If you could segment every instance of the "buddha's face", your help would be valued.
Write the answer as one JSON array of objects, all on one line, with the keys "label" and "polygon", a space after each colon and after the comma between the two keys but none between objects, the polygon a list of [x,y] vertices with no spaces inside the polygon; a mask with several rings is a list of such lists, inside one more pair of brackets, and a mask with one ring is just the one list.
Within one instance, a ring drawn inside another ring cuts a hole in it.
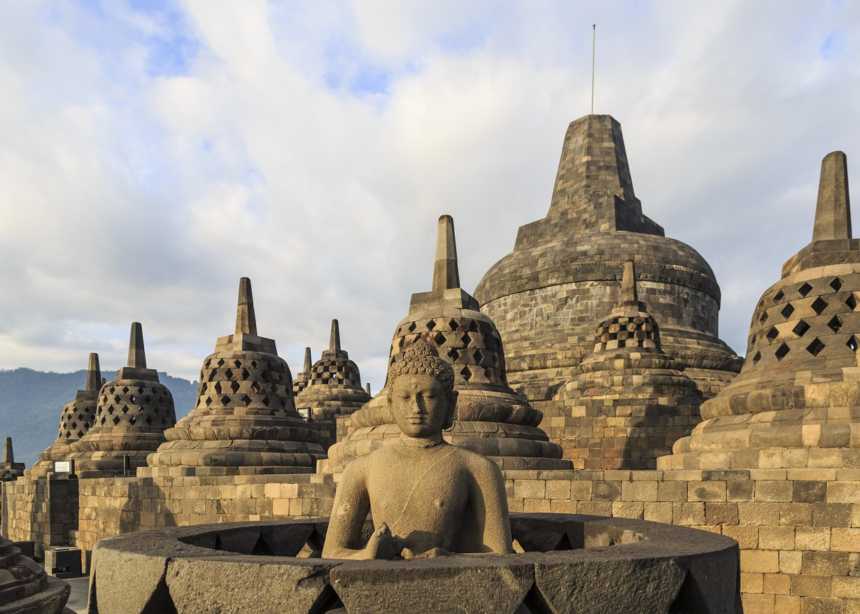
[{"label": "buddha's face", "polygon": [[388,400],[397,425],[404,434],[411,437],[427,437],[439,434],[448,422],[452,412],[454,396],[450,388],[432,375],[401,375],[394,380]]}]

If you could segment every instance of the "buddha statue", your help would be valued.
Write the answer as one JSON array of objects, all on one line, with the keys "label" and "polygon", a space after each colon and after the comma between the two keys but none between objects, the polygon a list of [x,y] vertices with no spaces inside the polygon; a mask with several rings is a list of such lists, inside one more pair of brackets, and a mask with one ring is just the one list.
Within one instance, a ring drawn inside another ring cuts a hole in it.
[{"label": "buddha statue", "polygon": [[[512,545],[504,481],[500,469],[486,457],[461,447],[448,444],[442,439],[442,431],[453,423],[456,398],[453,369],[424,339],[418,339],[397,356],[390,366],[388,376],[390,391],[386,401],[401,433],[397,440],[349,463],[338,486],[323,550],[323,558],[362,559],[430,558],[451,553],[511,553]],[[375,530],[363,546],[362,531],[369,511]]]}]

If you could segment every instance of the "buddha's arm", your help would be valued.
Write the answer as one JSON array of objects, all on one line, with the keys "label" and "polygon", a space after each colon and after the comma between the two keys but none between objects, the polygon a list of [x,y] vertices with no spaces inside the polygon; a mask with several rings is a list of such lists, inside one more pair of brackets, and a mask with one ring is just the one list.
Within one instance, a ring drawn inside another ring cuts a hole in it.
[{"label": "buddha's arm", "polygon": [[354,559],[362,559],[375,558],[375,553],[368,552],[371,542],[364,548],[360,547],[362,528],[370,508],[366,482],[366,459],[360,458],[351,462],[347,467],[337,488],[322,554],[323,558]]},{"label": "buddha's arm", "polygon": [[494,553],[513,553],[510,526],[510,522],[503,476],[497,465],[487,459],[482,458],[479,466],[473,469],[473,488],[477,490],[473,494],[472,500],[477,503],[474,507],[474,512],[480,516],[477,520],[476,526],[483,529],[482,535],[483,547]]}]

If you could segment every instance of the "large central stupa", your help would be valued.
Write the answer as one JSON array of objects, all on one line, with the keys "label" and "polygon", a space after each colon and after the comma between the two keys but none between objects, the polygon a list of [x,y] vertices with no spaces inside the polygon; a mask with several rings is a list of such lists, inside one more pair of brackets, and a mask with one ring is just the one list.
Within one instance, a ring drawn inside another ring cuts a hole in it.
[{"label": "large central stupa", "polygon": [[625,261],[635,261],[638,291],[660,326],[664,350],[682,366],[705,396],[712,396],[737,374],[742,362],[718,336],[720,290],[710,266],[694,248],[664,235],[663,228],[645,215],[632,185],[620,124],[609,115],[588,115],[570,123],[565,138],[549,211],[545,218],[520,227],[513,251],[494,265],[485,275],[474,292],[483,312],[493,318],[505,342],[507,370],[511,385],[524,391],[533,402],[551,399],[558,387],[573,377],[580,362],[593,349],[593,324],[609,312],[620,299],[620,272]]}]

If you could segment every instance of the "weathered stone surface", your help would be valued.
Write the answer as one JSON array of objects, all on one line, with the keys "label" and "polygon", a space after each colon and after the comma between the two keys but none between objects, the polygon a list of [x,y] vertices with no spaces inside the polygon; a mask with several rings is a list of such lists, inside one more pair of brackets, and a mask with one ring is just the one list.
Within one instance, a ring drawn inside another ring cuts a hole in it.
[{"label": "weathered stone surface", "polygon": [[5,538],[0,537],[0,614],[58,614],[62,612],[70,594],[70,588],[67,583],[47,575],[42,567],[30,558],[22,554],[20,548]]},{"label": "weathered stone surface", "polygon": [[618,302],[621,263],[635,260],[640,291],[662,330],[665,353],[679,360],[706,396],[711,396],[740,369],[740,359],[717,337],[720,291],[710,266],[691,246],[663,236],[663,229],[642,213],[642,206],[633,189],[620,124],[608,115],[588,115],[571,123],[566,134],[549,212],[545,218],[520,227],[513,252],[495,264],[485,275],[474,292],[483,312],[494,320],[505,341],[508,375],[513,386],[526,392],[532,402],[551,399],[561,384],[572,377],[578,364],[591,351],[592,325]]},{"label": "weathered stone surface", "polygon": [[172,602],[177,612],[218,612],[222,614],[258,613],[263,614],[305,614],[316,611],[315,605],[325,600],[325,592],[328,585],[328,572],[335,564],[317,559],[292,561],[289,566],[281,564],[277,557],[247,556],[223,558],[175,558],[168,563],[165,581]]},{"label": "weathered stone surface", "polygon": [[609,561],[596,561],[590,560],[566,561],[564,555],[547,555],[536,564],[535,581],[540,592],[554,614],[600,614],[606,612],[630,612],[667,613],[674,602],[687,574],[673,559],[621,559]]},{"label": "weathered stone surface", "polygon": [[4,448],[4,452],[3,461],[0,465],[0,481],[9,481],[14,480],[21,476],[25,473],[25,464],[15,462],[13,445],[11,437],[6,437]]},{"label": "weathered stone surface", "polygon": [[530,561],[492,558],[471,559],[463,557],[444,557],[443,559],[406,562],[368,561],[357,563],[344,563],[331,571],[331,583],[348,612],[389,612],[393,614],[413,614],[419,612],[447,613],[452,612],[484,613],[513,612],[523,600],[534,582],[534,566]]}]

